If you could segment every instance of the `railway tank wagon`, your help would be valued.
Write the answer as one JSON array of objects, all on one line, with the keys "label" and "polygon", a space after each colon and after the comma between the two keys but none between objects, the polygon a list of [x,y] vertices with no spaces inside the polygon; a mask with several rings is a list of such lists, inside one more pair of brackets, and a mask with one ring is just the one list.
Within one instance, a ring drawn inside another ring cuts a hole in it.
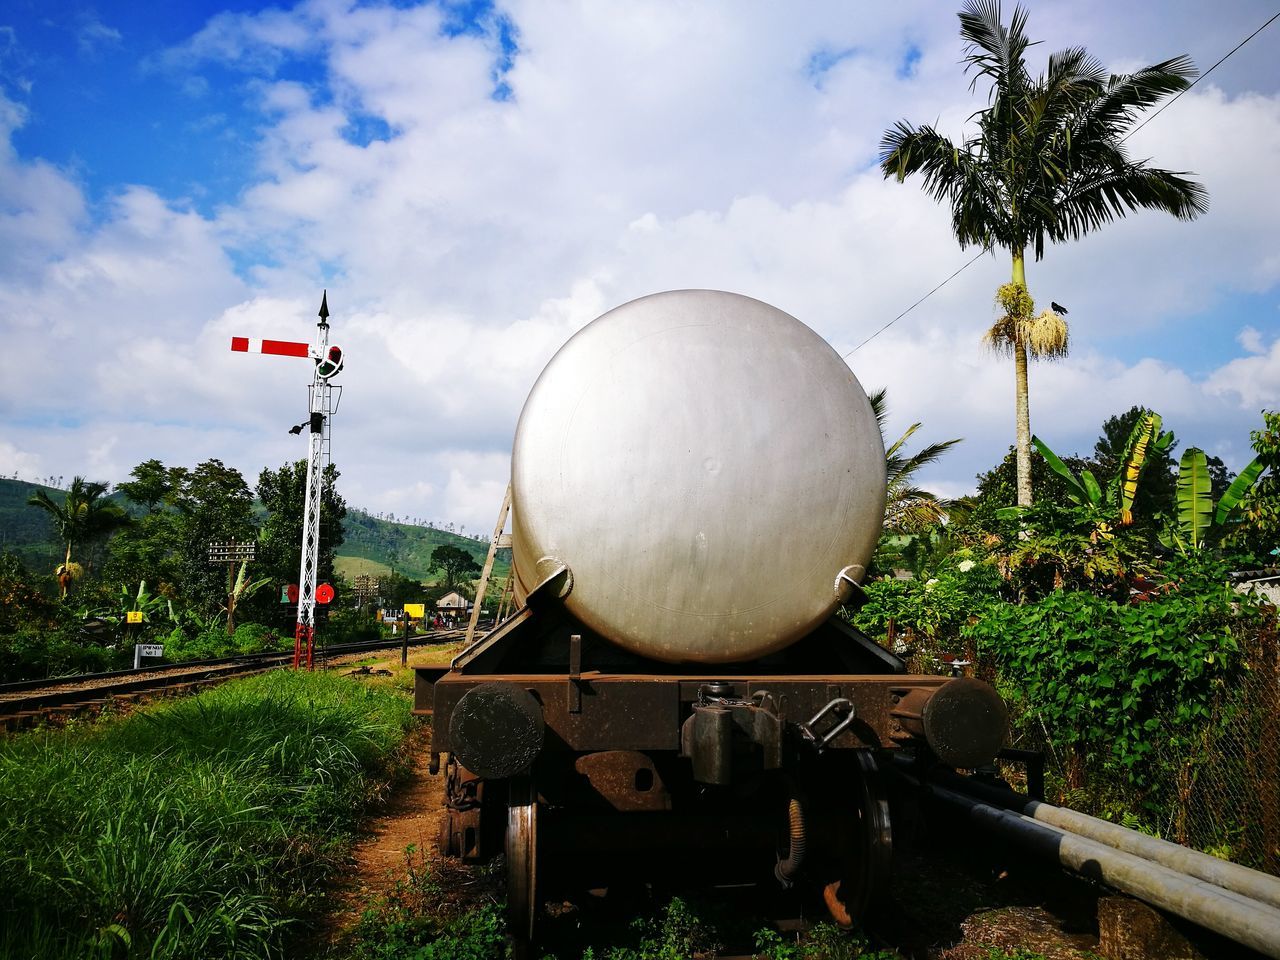
[{"label": "railway tank wagon", "polygon": [[681,290],[644,297],[606,313],[573,336],[549,363],[529,395],[516,429],[511,474],[513,576],[518,611],[456,657],[448,671],[418,670],[415,709],[434,716],[431,768],[445,767],[447,808],[441,836],[443,852],[475,860],[505,852],[512,934],[531,939],[544,891],[566,871],[587,887],[684,867],[709,881],[759,878],[786,888],[802,881],[817,888],[838,921],[858,916],[886,879],[892,848],[890,805],[879,772],[890,752],[912,745],[957,768],[991,761],[1003,741],[1008,718],[997,694],[978,680],[906,674],[904,662],[834,616],[839,605],[855,601],[882,526],[885,493],[884,448],[867,395],[842,359],[813,331],[782,311],[754,299],[719,291]]}]

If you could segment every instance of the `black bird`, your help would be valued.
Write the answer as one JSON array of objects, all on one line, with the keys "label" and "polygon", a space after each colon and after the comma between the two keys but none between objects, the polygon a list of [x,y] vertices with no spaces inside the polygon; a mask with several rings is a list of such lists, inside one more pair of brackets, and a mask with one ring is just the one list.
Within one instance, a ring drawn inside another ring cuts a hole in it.
[{"label": "black bird", "polygon": [[1063,306],[1055,302],[1051,302],[1051,307],[1055,313],[1062,315],[1068,315],[1069,311]]}]

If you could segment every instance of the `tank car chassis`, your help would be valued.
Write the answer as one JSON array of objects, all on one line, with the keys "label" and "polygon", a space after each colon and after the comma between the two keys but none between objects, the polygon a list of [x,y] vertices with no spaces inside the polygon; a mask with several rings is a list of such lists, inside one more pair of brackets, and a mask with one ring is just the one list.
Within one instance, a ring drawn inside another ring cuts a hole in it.
[{"label": "tank car chassis", "polygon": [[715,882],[807,883],[817,887],[835,920],[848,924],[887,886],[893,843],[889,793],[880,773],[890,752],[908,745],[930,751],[952,766],[973,766],[992,759],[1005,736],[1005,706],[990,687],[976,680],[906,674],[904,662],[834,616],[784,651],[748,663],[721,665],[673,665],[645,659],[607,643],[554,604],[544,609],[523,609],[458,655],[448,669],[417,669],[414,713],[434,716],[430,770],[445,772],[446,809],[441,828],[441,852],[475,862],[505,853],[510,931],[517,941],[532,940],[546,887],[569,877],[582,888],[675,872]]}]

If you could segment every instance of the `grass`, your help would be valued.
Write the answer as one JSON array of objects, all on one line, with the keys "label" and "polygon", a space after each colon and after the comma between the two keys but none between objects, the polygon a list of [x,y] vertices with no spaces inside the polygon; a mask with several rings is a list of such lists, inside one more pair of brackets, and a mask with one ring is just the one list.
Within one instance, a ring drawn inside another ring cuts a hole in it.
[{"label": "grass", "polygon": [[0,958],[149,957],[265,958],[283,956],[300,921],[318,906],[318,889],[367,803],[387,787],[400,761],[396,749],[411,721],[403,695],[329,675],[280,672],[220,686],[215,690],[91,727],[27,734],[0,744]]},{"label": "grass", "polygon": [[352,581],[356,576],[365,575],[376,577],[389,575],[393,570],[389,565],[370,558],[354,556],[337,555],[334,559],[335,572]]}]

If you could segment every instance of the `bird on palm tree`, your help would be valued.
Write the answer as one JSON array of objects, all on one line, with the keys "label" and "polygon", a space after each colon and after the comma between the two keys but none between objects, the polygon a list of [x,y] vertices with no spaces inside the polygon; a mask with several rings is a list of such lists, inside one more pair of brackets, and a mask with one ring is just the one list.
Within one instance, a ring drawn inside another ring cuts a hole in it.
[{"label": "bird on palm tree", "polygon": [[73,561],[73,549],[76,545],[106,534],[128,523],[129,518],[119,506],[102,498],[107,490],[107,484],[87,481],[78,475],[73,480],[62,503],[58,503],[42,490],[34,491],[27,501],[28,505],[43,509],[52,517],[58,535],[65,545],[64,561],[55,570],[62,597],[66,597],[70,585],[82,572],[81,566]]},{"label": "bird on palm tree", "polygon": [[1026,253],[1042,259],[1046,243],[1077,239],[1138,207],[1165,211],[1180,219],[1192,219],[1207,210],[1207,191],[1180,173],[1152,167],[1129,156],[1123,144],[1139,115],[1170,95],[1186,89],[1197,73],[1188,57],[1179,56],[1125,75],[1107,75],[1099,61],[1077,46],[1050,55],[1045,72],[1034,78],[1025,64],[1027,12],[1018,5],[1008,26],[1004,26],[999,0],[968,0],[959,15],[967,72],[990,83],[989,106],[975,114],[978,131],[957,145],[928,125],[914,126],[902,120],[884,134],[880,149],[881,172],[900,181],[920,172],[926,192],[951,207],[953,231],[961,245],[1009,251],[1012,263],[1011,282],[1000,287],[996,300],[1002,312],[985,336],[989,344],[1015,358],[1018,504],[1031,504],[1029,401],[1027,383],[1028,356],[1052,357],[1065,354],[1068,341],[1064,310],[1045,310],[1037,314],[1024,277]]}]

